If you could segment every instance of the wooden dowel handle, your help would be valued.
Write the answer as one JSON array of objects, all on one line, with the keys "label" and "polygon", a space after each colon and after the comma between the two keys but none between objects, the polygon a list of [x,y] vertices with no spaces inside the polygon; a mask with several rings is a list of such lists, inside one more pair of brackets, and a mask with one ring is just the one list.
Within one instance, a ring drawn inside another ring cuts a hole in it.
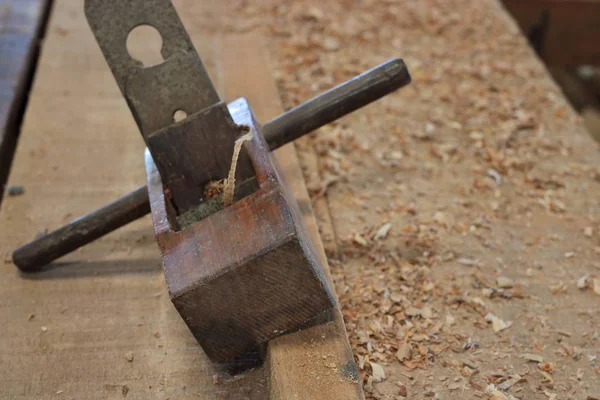
[{"label": "wooden dowel handle", "polygon": [[24,271],[36,270],[58,258],[71,252],[86,244],[91,242],[149,213],[150,209],[147,187],[144,185],[99,209],[74,220],[63,226],[20,247],[13,252],[12,258],[15,265]]},{"label": "wooden dowel handle", "polygon": [[[351,112],[368,104],[410,83],[411,79],[407,67],[401,59],[392,59],[294,108],[266,123],[263,127],[263,134],[272,151]],[[145,215],[150,212],[147,187],[142,185],[134,191],[91,213],[70,222],[66,225],[20,247],[13,252],[12,258],[15,265],[23,271],[35,271],[54,260],[123,226]]]},{"label": "wooden dowel handle", "polygon": [[392,59],[341,84],[313,98],[275,118],[263,127],[263,133],[267,142],[272,150],[291,142],[298,138],[346,115],[407,85],[412,81],[405,63],[400,59]]}]

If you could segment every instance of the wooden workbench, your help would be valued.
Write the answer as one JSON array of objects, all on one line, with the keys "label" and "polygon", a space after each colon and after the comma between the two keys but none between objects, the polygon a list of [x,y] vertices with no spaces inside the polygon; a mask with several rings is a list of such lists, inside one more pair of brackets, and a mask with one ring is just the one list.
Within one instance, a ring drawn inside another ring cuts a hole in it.
[{"label": "wooden workbench", "polygon": [[[236,2],[216,6],[181,0],[175,2],[211,73],[228,99],[245,92],[263,120],[280,111],[272,85],[264,92],[264,57],[268,56],[283,104],[288,107],[391,57],[404,57],[413,75],[413,85],[299,143],[299,156],[331,265],[349,337],[368,397],[380,399],[417,398],[598,399],[600,391],[598,356],[600,281],[599,154],[596,146],[507,13],[497,0],[480,0]],[[19,276],[10,262],[1,270],[0,335],[0,366],[5,371],[0,396],[11,398],[118,398],[210,398],[274,397],[303,399],[359,396],[356,385],[336,375],[346,354],[343,345],[334,352],[324,350],[310,332],[282,338],[269,355],[267,368],[247,373],[236,382],[213,384],[213,375],[223,373],[208,363],[168,301],[149,221],[143,219],[65,258],[72,263],[39,275]],[[25,185],[25,195],[7,199],[0,216],[0,248],[4,253],[47,228],[53,228],[137,186],[143,179],[141,140],[75,1],[63,0],[56,4],[10,182]],[[339,321],[323,338],[344,344]],[[269,50],[254,48],[250,34],[264,37]]]}]

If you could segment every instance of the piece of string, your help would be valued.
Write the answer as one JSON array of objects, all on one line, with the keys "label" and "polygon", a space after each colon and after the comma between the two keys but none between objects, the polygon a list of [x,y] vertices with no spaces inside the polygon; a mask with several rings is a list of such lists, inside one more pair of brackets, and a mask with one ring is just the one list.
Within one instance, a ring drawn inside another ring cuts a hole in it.
[{"label": "piece of string", "polygon": [[232,158],[231,166],[229,171],[227,179],[225,181],[223,196],[223,201],[224,207],[231,205],[233,201],[235,186],[235,177],[238,159],[243,143],[251,140],[253,135],[253,131],[251,127],[250,127],[248,132],[236,140],[234,146],[234,150]]}]

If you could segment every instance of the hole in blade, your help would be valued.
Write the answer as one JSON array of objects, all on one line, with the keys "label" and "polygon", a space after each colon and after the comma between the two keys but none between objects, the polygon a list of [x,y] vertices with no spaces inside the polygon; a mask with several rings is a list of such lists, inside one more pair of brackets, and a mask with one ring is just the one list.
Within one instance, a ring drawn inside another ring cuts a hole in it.
[{"label": "hole in blade", "polygon": [[164,59],[161,52],[163,44],[163,40],[161,35],[157,29],[149,25],[140,25],[133,29],[128,36],[126,45],[129,55],[134,59],[142,63],[144,67],[149,67],[163,63]]},{"label": "hole in blade", "polygon": [[173,115],[173,119],[175,123],[179,122],[187,118],[188,115],[187,114],[184,110],[178,109],[180,110],[176,110]]}]

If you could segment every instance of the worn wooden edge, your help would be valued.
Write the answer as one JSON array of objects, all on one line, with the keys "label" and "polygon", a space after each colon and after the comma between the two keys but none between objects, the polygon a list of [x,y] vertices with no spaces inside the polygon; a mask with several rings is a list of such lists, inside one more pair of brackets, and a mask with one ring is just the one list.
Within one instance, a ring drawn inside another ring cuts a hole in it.
[{"label": "worn wooden edge", "polygon": [[[330,322],[318,325],[272,340],[269,344],[266,361],[269,377],[270,399],[360,399],[364,397],[352,351],[349,343],[340,309],[337,305],[332,313]],[[282,112],[282,108],[269,63],[267,50],[262,37],[255,33],[242,35],[231,35],[220,38],[217,48],[220,49],[222,64],[219,69],[222,79],[223,90],[226,99],[230,100],[247,93],[250,103],[258,112],[258,116],[261,121],[266,121]],[[331,283],[331,276],[306,187],[293,143],[283,147],[275,152],[282,172],[298,202],[305,222],[318,253],[325,267],[325,272]]]},{"label": "worn wooden edge", "polygon": [[[330,258],[338,259],[339,255],[339,250],[337,240],[337,234],[334,227],[328,198],[325,192],[324,194],[311,195],[311,204],[317,221],[320,234],[324,247],[326,255]],[[319,171],[322,166],[321,160],[313,146],[310,138],[306,137],[295,141],[296,149],[300,164],[304,174],[305,180],[316,187],[321,188],[323,181],[320,176]]]},{"label": "worn wooden edge", "polygon": [[53,0],[15,0],[2,4],[2,16],[0,22],[0,56],[3,65],[0,69],[0,205],[1,207],[5,187],[16,148],[18,137],[26,108],[29,93],[33,81],[39,55],[40,45],[45,33]]}]

